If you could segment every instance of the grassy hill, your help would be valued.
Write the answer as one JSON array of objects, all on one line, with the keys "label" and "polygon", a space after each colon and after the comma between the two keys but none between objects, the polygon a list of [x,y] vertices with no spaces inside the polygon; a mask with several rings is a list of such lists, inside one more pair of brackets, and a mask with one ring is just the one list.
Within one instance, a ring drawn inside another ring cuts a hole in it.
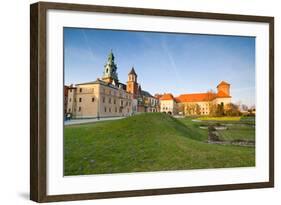
[{"label": "grassy hill", "polygon": [[66,126],[64,130],[64,159],[65,175],[97,174],[152,171],[196,169],[203,168],[237,167],[250,166],[255,166],[255,149],[250,147],[241,147],[237,146],[208,144],[204,141],[207,139],[207,131],[195,128],[194,124],[183,122],[168,115],[157,113],[147,113],[119,120],[99,122],[90,124]]}]

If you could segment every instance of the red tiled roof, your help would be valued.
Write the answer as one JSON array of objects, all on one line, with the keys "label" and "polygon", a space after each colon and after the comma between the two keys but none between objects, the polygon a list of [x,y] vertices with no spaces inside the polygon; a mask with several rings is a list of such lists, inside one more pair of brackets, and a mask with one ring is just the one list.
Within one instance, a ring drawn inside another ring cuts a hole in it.
[{"label": "red tiled roof", "polygon": [[223,91],[219,91],[216,95],[217,98],[229,98],[232,97],[228,95],[224,92]]},{"label": "red tiled roof", "polygon": [[163,100],[174,100],[174,98],[172,94],[168,93],[169,94],[164,94],[158,99]]},{"label": "red tiled roof", "polygon": [[158,99],[159,99],[164,95],[159,94],[155,94],[154,97]]},{"label": "red tiled roof", "polygon": [[177,101],[180,102],[197,102],[208,101],[213,100],[216,96],[216,94],[212,93],[195,93],[193,94],[183,94],[176,98]]}]

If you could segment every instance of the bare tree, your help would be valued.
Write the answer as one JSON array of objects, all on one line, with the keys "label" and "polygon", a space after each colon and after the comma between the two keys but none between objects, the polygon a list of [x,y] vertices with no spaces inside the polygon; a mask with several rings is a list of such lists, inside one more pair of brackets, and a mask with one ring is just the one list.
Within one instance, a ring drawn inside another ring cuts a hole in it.
[{"label": "bare tree", "polygon": [[216,114],[217,107],[215,103],[213,103],[213,99],[214,99],[216,95],[214,91],[211,89],[212,90],[208,90],[207,93],[207,98],[209,111],[209,115],[211,116],[215,116]]},{"label": "bare tree", "polygon": [[178,107],[178,110],[179,114],[182,113],[180,114],[185,115],[185,104],[184,103],[180,103]]},{"label": "bare tree", "polygon": [[197,104],[195,104],[194,111],[196,112],[193,112],[197,115],[200,115],[200,106]]}]

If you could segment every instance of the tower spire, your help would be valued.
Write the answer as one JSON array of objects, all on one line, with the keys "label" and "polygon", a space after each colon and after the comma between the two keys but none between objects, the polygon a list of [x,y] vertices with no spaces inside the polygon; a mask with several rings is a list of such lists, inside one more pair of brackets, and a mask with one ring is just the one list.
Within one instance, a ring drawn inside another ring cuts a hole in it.
[{"label": "tower spire", "polygon": [[133,75],[137,76],[136,72],[135,71],[134,66],[132,66],[131,71],[130,70],[129,75]]},{"label": "tower spire", "polygon": [[102,79],[107,82],[110,83],[112,83],[113,80],[117,82],[118,82],[117,66],[114,61],[115,58],[111,48],[110,54],[109,52],[108,56],[107,61],[104,67],[104,70]]}]

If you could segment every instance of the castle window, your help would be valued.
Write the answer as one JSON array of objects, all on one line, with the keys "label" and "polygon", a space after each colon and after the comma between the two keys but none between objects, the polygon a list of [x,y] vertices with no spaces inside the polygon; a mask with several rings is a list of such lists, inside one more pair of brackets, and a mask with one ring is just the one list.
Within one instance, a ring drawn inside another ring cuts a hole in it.
[{"label": "castle window", "polygon": [[80,93],[82,92],[82,88],[79,89]]},{"label": "castle window", "polygon": [[105,97],[103,97],[103,103],[105,103]]},{"label": "castle window", "polygon": [[70,92],[72,92],[72,89],[70,89]]},{"label": "castle window", "polygon": [[92,102],[96,101],[95,100],[94,96],[93,98],[92,96]]},{"label": "castle window", "polygon": [[69,102],[71,102],[71,98],[69,98]]},{"label": "castle window", "polygon": [[109,104],[111,104],[111,98],[109,98]]},{"label": "castle window", "polygon": [[109,112],[111,112],[111,108],[109,108]]},{"label": "castle window", "polygon": [[115,107],[115,112],[117,112],[117,107]]},{"label": "castle window", "polygon": [[104,108],[104,112],[108,111],[107,110],[105,106]]},{"label": "castle window", "polygon": [[68,112],[71,112],[71,109],[69,107]]},{"label": "castle window", "polygon": [[82,98],[79,98],[79,102],[82,102]]},{"label": "castle window", "polygon": [[114,104],[116,104],[116,99],[114,99]]},{"label": "castle window", "polygon": [[79,107],[78,111],[80,112],[81,111],[81,107]]}]

